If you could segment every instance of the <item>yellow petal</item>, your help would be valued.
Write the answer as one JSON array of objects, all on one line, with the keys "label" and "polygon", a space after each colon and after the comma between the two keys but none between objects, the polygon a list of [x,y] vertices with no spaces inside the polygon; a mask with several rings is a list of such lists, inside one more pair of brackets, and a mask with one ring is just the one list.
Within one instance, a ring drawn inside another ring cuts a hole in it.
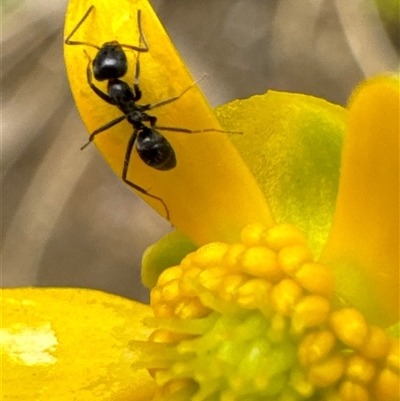
[{"label": "yellow petal", "polygon": [[350,121],[343,152],[341,177],[336,211],[330,237],[322,257],[324,262],[334,267],[337,280],[336,292],[347,301],[356,306],[368,316],[370,322],[386,326],[399,320],[399,80],[391,77],[379,77],[366,82],[357,90],[350,104]]},{"label": "yellow petal", "polygon": [[344,108],[321,99],[301,94],[270,91],[265,94],[256,96],[243,100],[236,100],[217,108],[217,115],[221,122],[232,130],[242,129],[246,134],[231,136],[232,140],[255,177],[266,196],[277,222],[289,222],[296,225],[304,232],[315,255],[319,255],[328,236],[335,206],[339,177],[340,158],[343,134],[345,127],[347,112]]},{"label": "yellow petal", "polygon": [[[171,222],[199,245],[215,240],[237,240],[242,227],[248,223],[258,222],[270,227],[273,222],[268,206],[260,189],[230,141],[227,134],[214,132],[197,134],[188,134],[162,131],[176,152],[177,166],[169,171],[159,171],[145,165],[134,152],[128,175],[129,179],[164,201],[168,208]],[[108,41],[117,40],[121,43],[137,45],[139,36],[137,26],[137,10],[141,9],[143,30],[151,50],[140,55],[141,69],[140,84],[143,94],[140,104],[154,103],[180,94],[194,82],[186,69],[148,2],[144,0],[120,0],[116,3],[105,0],[82,1],[72,0],[69,4],[65,28],[65,37],[70,33],[92,4],[96,7],[74,35],[73,40],[87,41],[99,46]],[[87,46],[77,46],[65,45],[65,59],[71,87],[78,109],[90,133],[122,114],[115,106],[107,104],[90,89],[86,77],[87,58],[83,50],[87,50],[93,60],[96,50]],[[176,102],[152,110],[160,126],[184,128],[197,130],[220,127],[200,90],[195,85]],[[134,128],[125,121],[98,135],[94,142],[117,175],[121,176],[127,142]],[[134,71],[137,52],[127,50],[129,69],[123,80],[133,84]],[[141,197],[165,217],[166,212],[160,202],[146,196]],[[106,83],[95,83],[105,92]]]},{"label": "yellow petal", "polygon": [[149,333],[142,323],[143,319],[151,314],[150,307],[130,300],[98,291],[83,289],[20,288],[2,290],[2,327],[1,331],[2,357],[2,394],[9,400],[72,401],[79,400],[92,401],[110,400],[121,401],[148,401],[152,396],[154,389],[153,381],[146,370],[135,370],[131,367],[134,351],[128,346],[131,340],[145,340]]}]

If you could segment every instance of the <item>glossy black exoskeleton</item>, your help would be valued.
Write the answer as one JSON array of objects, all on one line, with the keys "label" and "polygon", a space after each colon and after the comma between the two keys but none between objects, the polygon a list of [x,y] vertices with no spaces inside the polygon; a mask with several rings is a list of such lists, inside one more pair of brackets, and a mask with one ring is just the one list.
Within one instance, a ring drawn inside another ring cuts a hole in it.
[{"label": "glossy black exoskeleton", "polygon": [[[77,42],[69,40],[93,9],[93,5],[87,12],[65,41],[66,44],[78,45],[86,45],[97,48],[98,52],[92,63],[89,54],[85,51],[89,61],[86,70],[87,80],[89,85],[96,95],[109,104],[117,107],[124,114],[92,132],[87,143],[80,149],[83,149],[91,143],[97,135],[126,120],[133,126],[133,132],[128,140],[122,174],[123,181],[136,190],[162,203],[166,211],[166,216],[169,220],[169,211],[164,201],[128,179],[128,171],[134,147],[142,161],[148,166],[158,170],[164,171],[173,169],[177,163],[175,152],[168,140],[156,130],[161,130],[185,133],[198,133],[215,131],[220,132],[227,132],[215,129],[192,130],[184,128],[166,127],[156,126],[157,118],[146,113],[150,110],[168,104],[177,100],[187,92],[197,82],[194,82],[179,95],[156,103],[141,105],[136,103],[143,97],[139,86],[140,70],[139,52],[136,59],[134,82],[132,87],[120,79],[126,74],[128,65],[127,58],[123,48],[127,48],[141,52],[149,51],[149,47],[141,28],[141,14],[138,10],[139,46],[122,45],[115,41],[105,43],[101,48],[86,42]],[[107,80],[107,94],[98,88],[93,82],[92,74],[98,82]],[[142,41],[146,47],[141,47]],[[93,64],[93,74],[91,68]]]},{"label": "glossy black exoskeleton", "polygon": [[93,73],[96,80],[103,81],[114,78],[121,78],[126,74],[128,67],[128,62],[126,54],[123,49],[128,49],[140,52],[148,52],[149,48],[145,37],[143,34],[141,24],[141,10],[138,10],[137,15],[137,21],[141,44],[143,41],[144,47],[125,44],[121,44],[115,40],[104,43],[102,46],[98,46],[92,43],[84,41],[79,41],[71,40],[71,38],[77,31],[85,21],[94,9],[93,4],[87,11],[75,27],[67,37],[64,42],[68,45],[79,45],[88,46],[97,49],[98,51],[93,61]]}]

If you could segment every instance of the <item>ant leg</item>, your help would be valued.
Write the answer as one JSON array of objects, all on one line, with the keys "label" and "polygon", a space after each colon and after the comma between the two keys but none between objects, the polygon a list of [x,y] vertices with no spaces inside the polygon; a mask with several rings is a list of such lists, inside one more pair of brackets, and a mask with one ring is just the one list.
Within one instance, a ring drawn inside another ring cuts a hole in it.
[{"label": "ant leg", "polygon": [[[137,13],[137,21],[139,33],[139,45],[138,47],[136,46],[124,44],[120,44],[121,47],[123,47],[141,52],[148,52],[149,50],[149,46],[145,36],[142,29],[141,18],[141,10],[139,9]],[[144,47],[140,47],[142,42],[144,43]]]},{"label": "ant leg", "polygon": [[113,120],[108,123],[97,129],[92,133],[90,134],[88,142],[81,147],[80,149],[82,150],[84,149],[94,140],[95,136],[104,131],[116,125],[125,119],[126,119],[126,116],[124,115]]},{"label": "ant leg", "polygon": [[142,96],[142,94],[141,90],[139,86],[140,74],[140,63],[139,59],[140,53],[137,54],[137,55],[135,71],[134,82],[133,86],[134,92],[134,102],[136,102],[140,100]]},{"label": "ant leg", "polygon": [[72,41],[70,40],[71,38],[74,34],[80,27],[87,18],[91,12],[94,8],[92,4],[86,12],[82,18],[71,32],[64,41],[65,44],[70,45],[84,45],[96,48],[98,50],[100,50],[100,47],[88,42],[76,41]]},{"label": "ant leg", "polygon": [[[140,74],[140,53],[138,53],[137,56],[135,70],[134,82],[133,86],[134,92],[134,101],[136,102],[140,100],[142,96],[142,94],[141,90],[139,86]],[[146,46],[148,49],[148,45],[141,29],[140,18],[140,10],[138,10],[138,22],[140,35],[139,36],[139,48],[143,40]]]},{"label": "ant leg", "polygon": [[148,121],[149,121],[152,128],[154,128],[156,126],[157,118],[153,116],[148,116]]},{"label": "ant leg", "polygon": [[211,128],[199,130],[193,130],[184,128],[166,127],[158,126],[154,126],[155,130],[156,129],[167,131],[185,133],[190,134],[194,134],[210,132],[215,132],[233,134],[242,134],[242,132],[236,131],[228,131]]},{"label": "ant leg", "polygon": [[144,110],[148,110],[156,108],[173,102],[177,100],[183,96],[186,92],[205,78],[208,77],[206,73],[203,77],[196,81],[195,81],[190,85],[180,94],[171,98],[163,100],[159,102],[153,104],[149,104],[145,106],[144,105]]},{"label": "ant leg", "polygon": [[169,211],[164,201],[160,198],[156,196],[151,194],[143,188],[132,182],[127,179],[128,170],[130,163],[133,148],[136,141],[137,135],[137,130],[135,130],[129,140],[126,151],[122,175],[122,180],[127,184],[136,190],[147,196],[157,200],[162,204],[165,210],[166,214],[166,218],[169,222]]},{"label": "ant leg", "polygon": [[96,94],[98,96],[103,100],[108,103],[112,105],[115,105],[114,101],[112,100],[110,96],[102,91],[93,84],[92,73],[90,66],[91,62],[91,61],[90,57],[86,51],[85,52],[85,53],[88,58],[88,63],[86,71],[87,79],[88,83],[91,88]]}]

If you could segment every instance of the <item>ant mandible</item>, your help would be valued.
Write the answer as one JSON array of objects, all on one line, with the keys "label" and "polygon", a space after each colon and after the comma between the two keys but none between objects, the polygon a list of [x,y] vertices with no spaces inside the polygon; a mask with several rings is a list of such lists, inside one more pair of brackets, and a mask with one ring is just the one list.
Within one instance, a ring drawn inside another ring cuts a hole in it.
[{"label": "ant mandible", "polygon": [[[164,201],[128,179],[128,171],[132,155],[132,151],[135,144],[138,155],[145,164],[160,171],[172,170],[177,164],[174,150],[166,138],[155,129],[161,130],[185,133],[221,132],[225,133],[229,131],[214,129],[192,130],[184,128],[166,127],[156,126],[157,118],[145,112],[150,110],[176,101],[198,82],[194,82],[179,95],[153,104],[140,105],[136,103],[141,99],[142,93],[139,86],[140,70],[139,52],[136,61],[134,81],[132,89],[126,82],[119,79],[126,74],[128,66],[127,58],[123,48],[144,52],[149,51],[149,47],[141,28],[141,11],[138,9],[139,46],[120,44],[116,41],[106,42],[102,47],[86,42],[69,40],[86,19],[95,6],[91,6],[76,26],[64,41],[69,45],[86,45],[96,48],[98,52],[93,61],[93,74],[96,80],[101,81],[108,80],[107,93],[99,89],[93,82],[90,55],[85,51],[89,61],[86,70],[87,80],[89,85],[96,95],[111,105],[115,106],[124,114],[92,132],[89,137],[89,141],[80,149],[83,149],[91,143],[97,135],[126,120],[133,126],[134,130],[129,139],[126,150],[122,174],[123,181],[130,186],[143,194],[161,202],[166,212],[166,217],[169,221],[169,210]],[[143,123],[148,122],[150,127]],[[141,47],[142,41],[145,47]]]}]

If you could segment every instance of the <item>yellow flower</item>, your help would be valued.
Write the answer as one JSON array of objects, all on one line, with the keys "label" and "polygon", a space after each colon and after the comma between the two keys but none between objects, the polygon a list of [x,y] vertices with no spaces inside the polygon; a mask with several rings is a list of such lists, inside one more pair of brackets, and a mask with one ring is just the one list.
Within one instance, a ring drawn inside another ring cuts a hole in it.
[{"label": "yellow flower", "polygon": [[[272,92],[219,107],[216,112],[225,129],[243,131],[243,135],[164,133],[176,153],[178,165],[170,171],[160,172],[134,158],[128,178],[166,202],[171,222],[181,231],[168,236],[145,254],[143,279],[152,289],[151,307],[101,292],[76,289],[3,289],[3,324],[1,335],[3,354],[3,392],[8,400],[150,400],[154,395],[161,400],[330,400],[389,401],[399,399],[399,342],[384,329],[399,321],[399,204],[399,79],[388,76],[367,81],[356,90],[346,110],[310,96]],[[146,0],[119,1],[117,19],[107,0],[86,1],[71,1],[66,24],[66,37],[93,3],[95,8],[73,38],[99,46],[114,39],[127,44],[137,44],[139,34],[135,25],[137,9],[142,11],[143,29],[151,51],[140,54],[143,104],[175,96],[193,83]],[[73,94],[89,133],[121,114],[94,94],[86,82],[87,59],[84,49],[93,59],[96,49],[81,45],[65,47],[66,62]],[[156,109],[161,126],[197,129],[220,127],[197,88],[193,87],[175,103]],[[121,174],[130,124],[124,122],[97,136],[94,142],[116,173]],[[143,195],[161,214],[167,213],[161,202]],[[128,75],[133,77],[137,52],[131,51]],[[110,30],[118,36],[109,38]]]}]

